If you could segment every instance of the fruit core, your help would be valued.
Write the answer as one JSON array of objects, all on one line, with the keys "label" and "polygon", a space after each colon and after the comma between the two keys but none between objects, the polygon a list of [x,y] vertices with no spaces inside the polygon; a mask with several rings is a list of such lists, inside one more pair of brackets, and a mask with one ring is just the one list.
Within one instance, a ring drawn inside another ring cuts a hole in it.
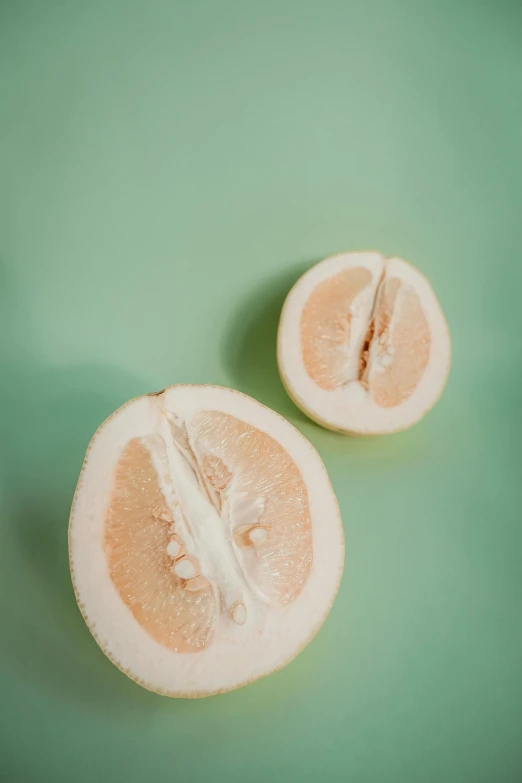
[{"label": "fruit core", "polygon": [[418,385],[429,363],[431,343],[430,329],[416,290],[396,276],[387,276],[386,266],[377,282],[368,268],[355,266],[343,270],[319,283],[310,295],[302,311],[300,329],[303,360],[308,376],[324,391],[333,391],[353,383],[361,385],[381,408],[390,408],[400,405],[410,396]]},{"label": "fruit core", "polygon": [[124,446],[114,472],[111,495],[105,515],[104,548],[112,581],[122,600],[138,622],[157,643],[179,653],[196,653],[213,643],[218,627],[226,636],[260,633],[265,613],[288,604],[298,596],[310,574],[312,563],[312,532],[307,490],[298,468],[283,447],[268,434],[228,414],[217,411],[201,411],[186,419],[174,411],[162,411],[160,427],[153,436],[132,439]]}]

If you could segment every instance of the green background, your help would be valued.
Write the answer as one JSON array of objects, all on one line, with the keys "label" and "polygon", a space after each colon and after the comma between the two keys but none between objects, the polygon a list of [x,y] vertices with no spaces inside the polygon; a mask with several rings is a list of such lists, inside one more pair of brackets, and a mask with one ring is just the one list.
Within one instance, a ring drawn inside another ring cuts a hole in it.
[{"label": "green background", "polygon": [[[8,783],[108,781],[353,781],[357,783],[502,783],[522,780],[522,638],[521,413],[522,5],[516,0],[274,1],[8,2],[0,2],[0,338],[1,344],[0,771]],[[244,390],[288,417],[320,450],[339,497],[347,540],[346,570],[338,600],[321,633],[298,659],[283,671],[238,692],[194,702],[168,700],[142,690],[114,668],[98,649],[76,609],[68,574],[66,535],[70,503],[86,445],[97,424],[128,398],[178,382],[212,382]],[[278,312],[290,284],[313,262],[338,250],[367,248],[405,256],[429,276],[447,314],[453,337],[453,366],[447,390],[435,410],[415,429],[395,436],[358,441],[324,431],[300,415],[285,395],[276,372],[274,344]]]}]

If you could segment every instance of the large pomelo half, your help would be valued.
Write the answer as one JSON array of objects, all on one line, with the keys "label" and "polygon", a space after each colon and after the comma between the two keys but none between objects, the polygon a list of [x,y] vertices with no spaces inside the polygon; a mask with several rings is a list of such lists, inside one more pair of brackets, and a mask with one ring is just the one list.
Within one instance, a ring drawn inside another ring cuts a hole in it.
[{"label": "large pomelo half", "polygon": [[322,461],[310,443],[282,417],[244,394],[220,387],[186,385],[132,400],[114,413],[98,430],[89,446],[72,507],[69,532],[71,574],[78,604],[89,628],[108,657],[131,678],[148,689],[172,696],[197,697],[238,688],[283,666],[303,649],[325,620],[337,592],[344,561],[343,533],[337,502]]},{"label": "large pomelo half", "polygon": [[294,401],[308,416],[324,426],[337,431],[364,434],[388,433],[407,428],[421,419],[441,395],[449,372],[451,353],[449,331],[441,307],[427,279],[415,268],[399,258],[389,258],[375,252],[340,254],[326,259],[308,270],[297,282],[287,296],[281,316],[278,335],[278,363],[283,382]]}]

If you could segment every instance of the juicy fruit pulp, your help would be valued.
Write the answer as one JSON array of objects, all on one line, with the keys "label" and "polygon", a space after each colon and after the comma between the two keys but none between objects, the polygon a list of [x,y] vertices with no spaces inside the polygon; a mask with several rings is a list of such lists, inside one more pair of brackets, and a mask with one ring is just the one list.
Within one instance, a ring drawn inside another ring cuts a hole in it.
[{"label": "juicy fruit pulp", "polygon": [[[212,387],[173,387],[159,396],[138,399],[110,418],[95,437],[84,470],[89,488],[81,480],[71,518],[71,568],[80,608],[105,652],[133,678],[156,690],[182,695],[199,695],[229,689],[281,666],[299,651],[324,618],[333,599],[342,567],[342,536],[333,494],[319,459],[311,446],[277,415],[237,393]],[[97,495],[96,513],[89,504],[89,493]],[[130,653],[131,636],[142,648]],[[104,572],[102,582],[91,579],[95,571]],[[277,436],[281,431],[288,441],[284,446]],[[244,407],[245,419],[235,414]],[[311,488],[308,481],[315,475],[315,486]]]},{"label": "juicy fruit pulp", "polygon": [[[372,284],[372,276],[367,269],[356,267],[343,271],[319,284],[306,303],[301,319],[301,339],[305,364],[310,377],[323,389],[332,390],[352,381],[358,381],[370,391],[373,398],[381,407],[394,407],[404,401],[415,389],[428,363],[431,339],[427,322],[415,291],[406,287],[397,277],[383,278],[377,286],[363,339],[351,347],[351,352],[346,350],[350,343],[350,333],[355,299]],[[393,320],[393,312],[397,310],[397,318]]]},{"label": "juicy fruit pulp", "polygon": [[303,276],[288,296],[280,323],[278,355],[281,374],[290,394],[310,416],[335,429],[359,432],[386,432],[406,427],[417,421],[436,400],[442,391],[449,366],[450,352],[448,331],[439,305],[427,281],[412,267],[399,259],[387,259],[374,252],[335,256],[319,264]]},{"label": "juicy fruit pulp", "polygon": [[[131,440],[116,466],[115,480],[106,517],[104,542],[112,581],[139,623],[156,641],[177,652],[194,652],[210,644],[220,607],[238,624],[244,624],[263,602],[287,603],[297,596],[308,576],[312,561],[311,525],[306,488],[292,460],[272,438],[232,416],[214,411],[203,411],[185,424],[170,415],[163,442]],[[215,527],[210,541],[192,502],[180,503],[184,490],[177,484],[183,465],[177,466],[180,456],[197,492],[214,513],[209,523]],[[171,482],[172,510],[167,506],[153,462],[153,453],[164,466],[165,479]],[[167,449],[176,449],[169,471]],[[187,550],[198,554],[189,557]]]}]

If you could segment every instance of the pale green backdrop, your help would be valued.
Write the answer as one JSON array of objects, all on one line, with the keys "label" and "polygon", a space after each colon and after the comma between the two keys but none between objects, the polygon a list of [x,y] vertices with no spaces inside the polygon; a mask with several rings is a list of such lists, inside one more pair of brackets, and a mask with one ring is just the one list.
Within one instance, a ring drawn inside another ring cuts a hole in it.
[{"label": "pale green backdrop", "polygon": [[[8,783],[137,783],[143,781],[423,783],[515,783],[522,779],[522,496],[521,469],[522,5],[516,0],[266,0],[0,1],[0,336],[1,344],[0,709],[0,773]],[[287,416],[320,450],[340,500],[347,541],[347,567],[338,600],[321,634],[290,667],[239,692],[198,702],[170,701],[140,689],[115,669],[95,646],[76,608],[68,576],[66,535],[70,502],[86,445],[96,426],[125,399],[176,382],[209,382],[239,387]],[[454,343],[454,366],[444,398],[424,422],[410,432],[382,439],[352,440],[322,430],[304,418],[285,396],[275,370],[274,343],[278,312],[285,293],[302,270],[326,254],[351,248],[375,248],[410,259],[430,277],[448,316]]]}]

